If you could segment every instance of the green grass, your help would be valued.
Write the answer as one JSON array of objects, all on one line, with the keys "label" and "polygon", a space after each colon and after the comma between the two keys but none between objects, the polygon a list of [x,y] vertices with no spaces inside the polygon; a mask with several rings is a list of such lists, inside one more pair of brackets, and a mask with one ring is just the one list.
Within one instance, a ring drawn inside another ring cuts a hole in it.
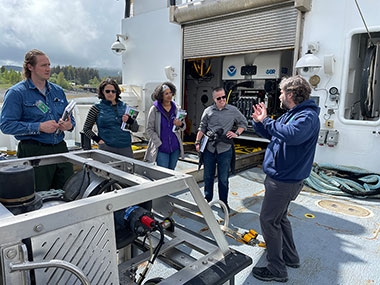
[{"label": "green grass", "polygon": [[13,84],[0,83],[0,88],[6,89],[10,88]]}]

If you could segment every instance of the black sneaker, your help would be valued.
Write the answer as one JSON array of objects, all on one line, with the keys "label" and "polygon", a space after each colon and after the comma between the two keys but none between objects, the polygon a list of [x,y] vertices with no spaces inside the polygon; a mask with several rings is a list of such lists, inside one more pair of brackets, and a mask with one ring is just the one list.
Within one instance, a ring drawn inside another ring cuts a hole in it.
[{"label": "black sneaker", "polygon": [[288,277],[280,277],[276,276],[267,269],[267,267],[255,267],[252,269],[252,273],[254,277],[260,280],[265,281],[288,282]]},{"label": "black sneaker", "polygon": [[285,262],[285,265],[292,268],[299,268],[300,267],[300,263],[291,263]]}]

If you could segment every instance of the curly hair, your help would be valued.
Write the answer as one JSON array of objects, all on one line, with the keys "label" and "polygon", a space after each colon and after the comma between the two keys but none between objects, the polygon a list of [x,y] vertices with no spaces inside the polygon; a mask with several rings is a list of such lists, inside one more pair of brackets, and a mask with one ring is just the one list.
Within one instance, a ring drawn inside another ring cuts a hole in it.
[{"label": "curly hair", "polygon": [[164,92],[163,87],[164,85],[168,86],[171,91],[173,94],[174,97],[176,93],[176,88],[174,84],[170,82],[165,82],[157,86],[154,90],[152,94],[152,99],[155,100],[156,100],[161,103],[163,99],[163,94]]},{"label": "curly hair", "polygon": [[25,54],[23,66],[23,71],[22,75],[24,79],[29,79],[31,76],[31,72],[28,67],[28,63],[29,64],[34,67],[37,63],[37,56],[41,56],[41,55],[45,56],[47,55],[43,52],[39,50],[35,49],[29,51]]},{"label": "curly hair", "polygon": [[298,75],[297,76],[293,76],[288,78],[283,78],[280,83],[279,85],[280,89],[284,91],[287,96],[290,92],[292,94],[292,98],[295,104],[299,104],[309,99],[310,98],[311,90],[310,84],[308,83],[306,79]]},{"label": "curly hair", "polygon": [[121,91],[116,81],[112,79],[108,78],[104,80],[99,84],[98,91],[98,98],[103,99],[105,99],[104,92],[103,92],[106,85],[113,85],[116,91],[116,101],[119,101],[121,97],[120,98]]}]

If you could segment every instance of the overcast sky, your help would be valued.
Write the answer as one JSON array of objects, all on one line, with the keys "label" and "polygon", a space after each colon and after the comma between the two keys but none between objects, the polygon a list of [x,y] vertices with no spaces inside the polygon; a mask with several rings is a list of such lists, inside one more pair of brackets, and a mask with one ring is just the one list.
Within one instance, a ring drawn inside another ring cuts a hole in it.
[{"label": "overcast sky", "polygon": [[121,21],[124,16],[125,0],[0,0],[0,65],[15,65],[22,66],[24,56],[27,51],[36,48],[42,50],[49,56],[52,66],[61,65],[67,65],[89,67],[100,67],[121,69],[121,57],[114,54],[110,47],[116,39],[116,34],[121,32]]}]

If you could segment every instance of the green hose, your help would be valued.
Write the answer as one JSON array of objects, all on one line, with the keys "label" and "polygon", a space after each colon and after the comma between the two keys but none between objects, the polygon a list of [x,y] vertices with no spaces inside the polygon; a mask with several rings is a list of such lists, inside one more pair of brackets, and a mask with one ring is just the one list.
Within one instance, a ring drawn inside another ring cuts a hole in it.
[{"label": "green hose", "polygon": [[305,180],[305,184],[319,192],[339,196],[343,196],[367,198],[380,198],[380,175],[376,173],[373,173],[361,168],[355,167],[343,166],[331,164],[315,164],[309,177]]}]

